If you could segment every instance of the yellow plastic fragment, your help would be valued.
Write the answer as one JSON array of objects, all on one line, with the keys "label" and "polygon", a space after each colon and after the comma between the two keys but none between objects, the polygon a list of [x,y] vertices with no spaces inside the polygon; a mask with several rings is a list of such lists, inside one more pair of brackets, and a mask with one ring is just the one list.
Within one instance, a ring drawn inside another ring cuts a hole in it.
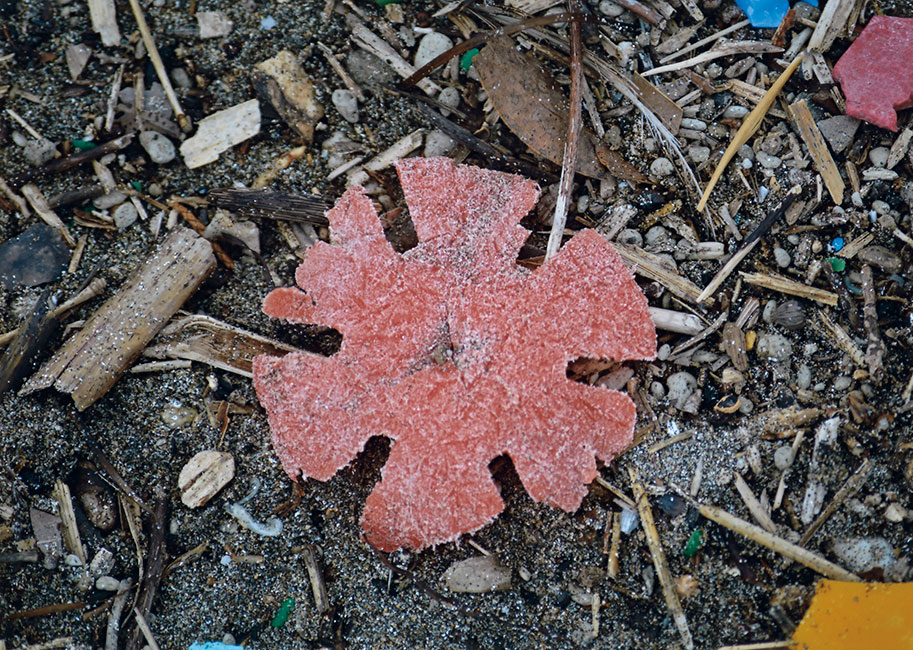
[{"label": "yellow plastic fragment", "polygon": [[858,650],[866,648],[900,650],[913,650],[913,627],[909,618],[913,610],[913,583],[860,583],[835,581],[823,579],[819,582],[810,607],[793,635],[793,650]]}]

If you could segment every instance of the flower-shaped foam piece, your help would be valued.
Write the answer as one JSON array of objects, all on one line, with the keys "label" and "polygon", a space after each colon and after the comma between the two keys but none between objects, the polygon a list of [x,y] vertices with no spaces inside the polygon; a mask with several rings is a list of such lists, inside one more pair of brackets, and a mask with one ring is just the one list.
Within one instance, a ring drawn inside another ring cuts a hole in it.
[{"label": "flower-shaped foam piece", "polygon": [[645,298],[614,248],[598,233],[588,229],[574,236],[558,254],[532,273],[516,264],[517,255],[529,232],[517,224],[539,198],[535,184],[518,176],[453,164],[452,160],[414,158],[396,165],[420,244],[401,256],[389,245],[372,204],[359,188],[349,189],[328,213],[333,244],[317,242],[296,271],[297,286],[272,290],[263,307],[272,317],[333,327],[343,334],[341,348],[331,357],[297,351],[283,357],[259,356],[254,360],[254,386],[269,418],[275,450],[289,476],[326,480],[354,458],[372,435],[386,435],[394,441],[380,481],[366,501],[361,524],[369,542],[383,550],[425,547],[450,540],[490,523],[504,505],[487,467],[493,458],[508,453],[526,490],[536,500],[575,511],[597,471],[594,456],[607,462],[631,443],[636,407],[626,394],[567,380],[567,362],[578,357],[624,360],[653,358],[657,341]]}]

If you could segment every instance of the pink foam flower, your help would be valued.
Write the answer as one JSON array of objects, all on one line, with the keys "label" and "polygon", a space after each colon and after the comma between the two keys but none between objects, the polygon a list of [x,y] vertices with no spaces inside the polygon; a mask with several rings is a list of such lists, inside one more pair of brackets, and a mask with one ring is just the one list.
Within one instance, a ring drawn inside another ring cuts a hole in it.
[{"label": "pink foam flower", "polygon": [[508,453],[526,490],[536,500],[575,511],[597,471],[595,457],[607,462],[631,443],[636,407],[625,394],[568,380],[566,364],[574,358],[651,359],[655,353],[655,331],[644,296],[611,244],[590,229],[575,235],[556,256],[531,273],[515,263],[528,232],[517,224],[538,200],[536,184],[517,176],[454,164],[447,158],[400,161],[397,167],[419,244],[401,256],[389,245],[371,201],[357,188],[348,190],[328,214],[333,244],[316,243],[296,272],[297,287],[275,289],[265,300],[264,312],[276,318],[335,327],[343,336],[340,350],[331,357],[297,351],[281,358],[261,356],[254,360],[254,386],[269,418],[274,446],[287,474],[326,480],[351,461],[371,436],[382,435],[394,440],[381,480],[366,501],[362,522],[367,539],[379,549],[423,548],[475,530],[490,522],[504,507],[487,465],[493,458]]}]

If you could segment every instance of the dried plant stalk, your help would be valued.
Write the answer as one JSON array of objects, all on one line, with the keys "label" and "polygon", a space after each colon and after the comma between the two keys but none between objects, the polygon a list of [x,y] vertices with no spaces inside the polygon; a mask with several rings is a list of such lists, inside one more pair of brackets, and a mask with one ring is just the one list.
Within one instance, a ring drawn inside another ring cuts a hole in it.
[{"label": "dried plant stalk", "polygon": [[179,228],[166,238],[152,257],[138,269],[120,291],[100,307],[87,322],[81,331],[69,339],[55,354],[25,385],[20,394],[25,394],[54,385],[57,389],[70,394],[80,411],[85,410],[108,390],[167,321],[196,289],[215,267],[211,244],[188,229]]},{"label": "dried plant stalk", "polygon": [[784,70],[752,112],[746,117],[716,168],[698,204],[698,211],[703,210],[706,204],[710,194],[722,175],[723,171],[739,149],[756,131],[785,84],[796,70],[802,58],[802,55],[796,57],[790,65]]},{"label": "dried plant stalk", "polygon": [[745,282],[783,293],[808,299],[831,306],[836,306],[838,298],[836,294],[828,291],[811,287],[805,284],[772,274],[740,272]]}]

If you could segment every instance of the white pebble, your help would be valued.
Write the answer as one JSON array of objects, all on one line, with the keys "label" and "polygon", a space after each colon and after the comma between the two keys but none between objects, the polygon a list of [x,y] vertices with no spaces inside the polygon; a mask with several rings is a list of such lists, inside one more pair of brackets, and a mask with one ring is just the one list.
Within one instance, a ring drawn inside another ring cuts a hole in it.
[{"label": "white pebble", "polygon": [[889,156],[889,149],[886,147],[874,147],[869,152],[869,159],[872,164],[877,167],[885,167]]},{"label": "white pebble", "polygon": [[723,114],[723,118],[734,119],[741,118],[745,116],[749,113],[749,109],[743,106],[737,105],[731,105],[724,110]]},{"label": "white pebble", "polygon": [[698,164],[705,162],[709,159],[710,153],[710,149],[709,147],[693,145],[688,148],[688,154],[692,161]]},{"label": "white pebble", "polygon": [[[456,87],[448,86],[443,88],[438,97],[438,101],[445,106],[451,109],[455,109],[459,106],[461,98],[460,93]],[[450,115],[450,110],[441,110],[442,114],[446,116]]]},{"label": "white pebble", "polygon": [[761,150],[759,150],[756,154],[757,161],[764,167],[768,169],[776,169],[782,164],[782,160],[777,156],[769,154]]},{"label": "white pebble", "polygon": [[359,119],[359,113],[357,100],[353,92],[347,89],[338,89],[333,91],[332,96],[332,101],[337,110],[344,119],[351,123],[357,123]]},{"label": "white pebble", "polygon": [[115,224],[118,229],[122,230],[127,228],[137,221],[138,215],[136,207],[130,202],[124,202],[115,209],[112,215]]},{"label": "white pebble", "polygon": [[423,37],[418,46],[414,61],[415,68],[420,68],[448,50],[453,46],[452,40],[445,35],[438,32],[431,32]]},{"label": "white pebble", "polygon": [[93,199],[93,205],[100,210],[105,210],[122,203],[128,199],[125,193],[119,190],[114,190],[109,193]]},{"label": "white pebble", "polygon": [[653,161],[650,167],[651,174],[658,177],[668,176],[674,172],[674,165],[670,160],[664,157],[659,157]]},{"label": "white pebble", "polygon": [[792,356],[792,344],[788,338],[778,334],[765,333],[758,338],[757,345],[757,353],[760,358],[765,358],[774,361],[786,361]]},{"label": "white pebble", "polygon": [[787,268],[791,265],[792,259],[788,252],[784,249],[780,247],[776,247],[773,252],[775,260],[777,264],[780,268]]},{"label": "white pebble", "polygon": [[486,593],[510,589],[511,585],[511,570],[500,565],[495,558],[488,556],[475,556],[452,564],[445,572],[444,579],[449,590],[456,593]]},{"label": "white pebble", "polygon": [[671,375],[666,379],[667,389],[667,396],[671,404],[677,408],[681,408],[694,392],[697,386],[697,381],[695,377],[689,373],[682,371]]},{"label": "white pebble", "polygon": [[452,151],[456,145],[454,140],[440,130],[434,130],[429,132],[426,138],[423,153],[424,157],[428,158],[446,155]]},{"label": "white pebble", "polygon": [[156,131],[142,131],[139,136],[140,143],[149,155],[152,161],[158,164],[166,164],[172,161],[176,157],[177,153],[175,146],[167,137]]},{"label": "white pebble", "polygon": [[103,591],[116,591],[119,589],[120,581],[113,577],[105,575],[97,578],[95,585],[96,589]]}]

